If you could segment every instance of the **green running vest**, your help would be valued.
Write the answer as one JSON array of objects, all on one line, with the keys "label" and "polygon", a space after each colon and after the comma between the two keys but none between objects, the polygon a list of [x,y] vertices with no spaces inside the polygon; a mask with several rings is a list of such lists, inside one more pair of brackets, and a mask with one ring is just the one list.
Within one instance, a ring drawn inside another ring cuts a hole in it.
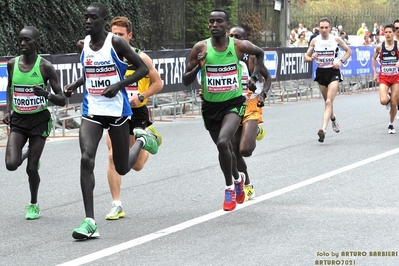
[{"label": "green running vest", "polygon": [[229,37],[229,43],[226,50],[222,52],[215,51],[212,46],[211,38],[207,39],[207,53],[204,66],[201,69],[201,82],[205,100],[211,102],[223,102],[241,96],[243,91],[241,82],[242,72],[241,66],[238,59],[235,51],[233,38]]},{"label": "green running vest", "polygon": [[34,94],[33,85],[38,85],[47,91],[47,87],[44,82],[40,69],[40,62],[42,58],[39,55],[32,69],[28,72],[21,72],[19,68],[19,63],[20,57],[16,57],[14,67],[13,73],[12,82],[10,87],[12,96],[12,107],[15,112],[22,114],[30,114],[37,113],[44,110],[48,108],[48,102],[46,98],[42,96],[37,96]]}]

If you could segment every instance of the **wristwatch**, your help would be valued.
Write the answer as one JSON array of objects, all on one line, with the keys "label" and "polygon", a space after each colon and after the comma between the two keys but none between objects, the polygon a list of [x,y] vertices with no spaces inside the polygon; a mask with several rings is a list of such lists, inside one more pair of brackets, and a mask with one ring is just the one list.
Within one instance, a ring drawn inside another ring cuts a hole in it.
[{"label": "wristwatch", "polygon": [[45,97],[49,100],[50,100],[52,95],[51,92],[48,92],[48,95]]},{"label": "wristwatch", "polygon": [[143,102],[145,100],[145,96],[140,94],[139,92],[137,95],[140,102]]}]

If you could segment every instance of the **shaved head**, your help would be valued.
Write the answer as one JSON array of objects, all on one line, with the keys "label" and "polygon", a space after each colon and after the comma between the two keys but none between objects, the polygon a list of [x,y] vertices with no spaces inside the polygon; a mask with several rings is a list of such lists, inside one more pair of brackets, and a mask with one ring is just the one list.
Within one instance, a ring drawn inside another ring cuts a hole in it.
[{"label": "shaved head", "polygon": [[97,8],[99,12],[98,11],[98,15],[99,15],[104,18],[108,17],[108,12],[106,6],[103,4],[98,2],[94,2],[90,4],[89,7],[93,7]]},{"label": "shaved head", "polygon": [[30,26],[26,26],[21,30],[21,34],[23,32],[27,34],[33,39],[38,39],[40,36],[40,34],[36,27]]}]

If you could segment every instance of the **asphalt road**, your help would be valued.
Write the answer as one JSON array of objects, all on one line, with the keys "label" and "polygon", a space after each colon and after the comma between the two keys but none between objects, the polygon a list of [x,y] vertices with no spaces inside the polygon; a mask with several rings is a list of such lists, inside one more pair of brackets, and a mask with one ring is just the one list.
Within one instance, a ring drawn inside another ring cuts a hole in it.
[{"label": "asphalt road", "polygon": [[[0,221],[0,265],[158,265],[269,265],[273,266],[294,265],[399,265],[399,246],[397,230],[399,226],[398,166],[399,156],[399,134],[387,135],[388,111],[379,104],[378,93],[374,92],[337,96],[334,109],[342,129],[339,134],[333,133],[330,123],[324,144],[318,142],[317,132],[320,127],[324,105],[321,99],[270,105],[264,108],[266,136],[258,145],[253,155],[247,161],[257,197],[231,212],[223,212],[224,181],[217,159],[217,152],[199,116],[191,118],[179,118],[171,122],[158,122],[154,125],[162,135],[164,141],[157,155],[151,157],[143,171],[130,173],[123,177],[122,200],[127,216],[117,221],[107,221],[103,218],[110,209],[111,199],[106,178],[107,151],[103,137],[96,160],[95,214],[101,237],[94,240],[80,242],[72,239],[71,231],[81,223],[84,213],[79,181],[80,152],[77,138],[58,138],[49,140],[43,153],[40,172],[42,179],[39,194],[40,220],[26,221],[24,206],[30,203],[25,163],[16,172],[8,172],[4,166],[5,147],[0,148],[0,167],[2,210]],[[399,131],[399,122],[395,122]]]}]

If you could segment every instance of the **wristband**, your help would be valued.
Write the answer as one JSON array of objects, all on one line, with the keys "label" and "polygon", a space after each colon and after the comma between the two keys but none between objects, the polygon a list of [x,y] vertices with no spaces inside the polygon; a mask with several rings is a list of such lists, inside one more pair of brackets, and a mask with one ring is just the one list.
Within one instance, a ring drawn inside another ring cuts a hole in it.
[{"label": "wristband", "polygon": [[46,98],[49,100],[50,100],[52,95],[51,92],[48,92],[48,94]]},{"label": "wristband", "polygon": [[252,79],[256,82],[260,81],[259,80],[259,77],[257,73],[256,75],[252,75],[251,78]]},{"label": "wristband", "polygon": [[346,62],[341,59],[340,62],[343,64]]}]

